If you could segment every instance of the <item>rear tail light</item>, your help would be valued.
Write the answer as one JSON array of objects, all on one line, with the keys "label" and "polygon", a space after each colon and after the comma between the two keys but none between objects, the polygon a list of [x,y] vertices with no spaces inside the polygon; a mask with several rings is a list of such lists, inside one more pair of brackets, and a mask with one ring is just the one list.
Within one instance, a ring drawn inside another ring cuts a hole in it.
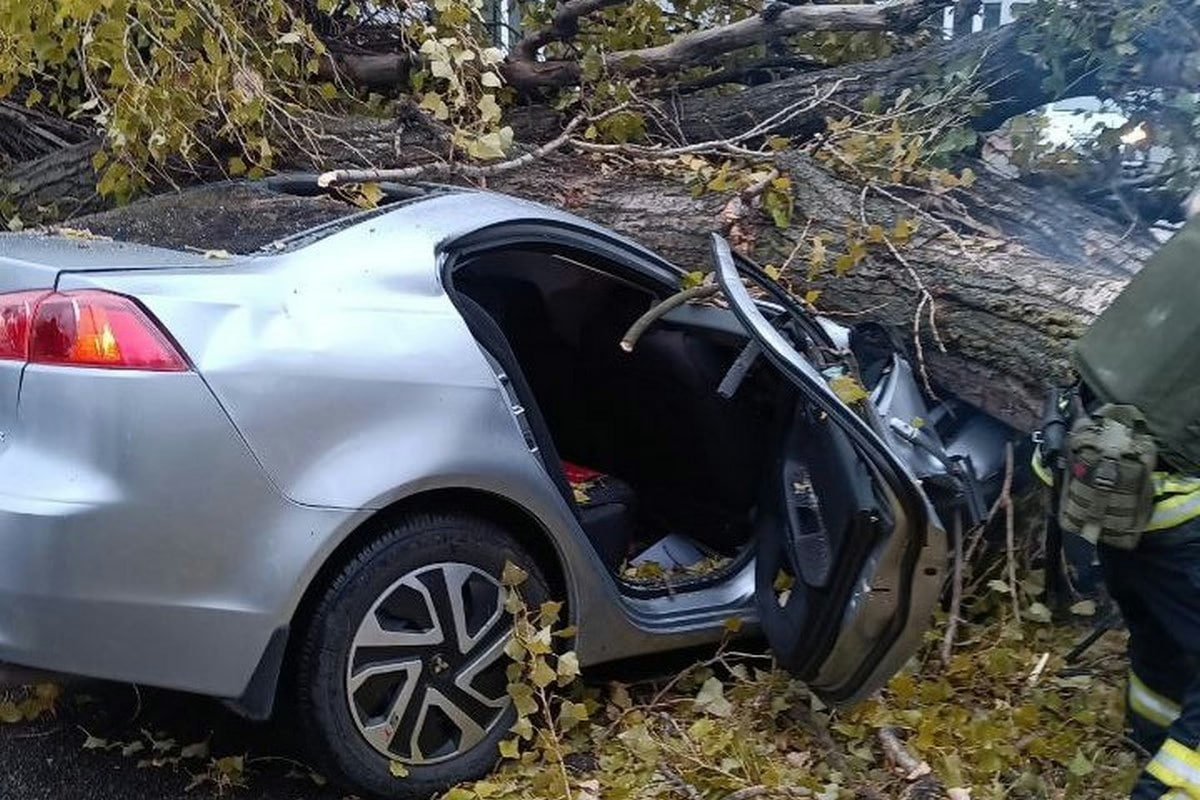
[{"label": "rear tail light", "polygon": [[134,301],[124,296],[101,291],[85,290],[63,293],[43,291],[0,294],[0,359],[67,366],[171,372],[187,371],[189,367],[179,350],[154,320]]}]

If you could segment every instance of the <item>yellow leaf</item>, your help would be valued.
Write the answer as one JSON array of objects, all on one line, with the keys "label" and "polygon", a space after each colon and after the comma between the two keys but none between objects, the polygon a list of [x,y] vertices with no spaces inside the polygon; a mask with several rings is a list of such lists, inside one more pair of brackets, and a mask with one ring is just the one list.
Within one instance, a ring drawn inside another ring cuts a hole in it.
[{"label": "yellow leaf", "polygon": [[532,723],[528,716],[520,716],[509,730],[521,739],[527,741],[532,740],[534,733]]},{"label": "yellow leaf", "polygon": [[902,218],[896,221],[892,235],[892,238],[895,243],[902,244],[907,243],[911,237],[918,229],[918,223],[913,220]]},{"label": "yellow leaf", "polygon": [[510,561],[506,561],[501,577],[501,584],[506,587],[515,587],[524,583],[528,577],[528,573]]},{"label": "yellow leaf", "polygon": [[22,721],[24,716],[15,704],[10,701],[6,701],[0,704],[0,723],[10,724],[14,724]]},{"label": "yellow leaf", "polygon": [[537,655],[545,655],[551,653],[553,648],[551,642],[552,636],[550,626],[544,626],[537,629],[533,635],[526,638],[523,644],[530,653]]},{"label": "yellow leaf", "polygon": [[532,669],[530,671],[530,679],[537,688],[545,688],[556,680],[556,672],[546,663],[545,659],[537,656],[534,660]]},{"label": "yellow leaf", "polygon": [[523,660],[527,652],[523,645],[514,637],[505,644],[504,651],[507,656],[514,661],[518,662]]},{"label": "yellow leaf", "polygon": [[398,761],[392,760],[389,765],[389,771],[392,776],[396,778],[403,778],[409,776],[409,771],[405,765]]},{"label": "yellow leaf", "polygon": [[495,96],[489,93],[482,96],[479,102],[478,107],[482,119],[486,122],[492,122],[500,119],[502,114],[502,109],[496,101]]},{"label": "yellow leaf", "polygon": [[717,677],[710,677],[704,683],[695,698],[695,705],[697,709],[718,717],[726,717],[732,713],[732,704],[724,697],[724,685]]},{"label": "yellow leaf", "polygon": [[513,698],[516,711],[519,716],[524,717],[537,712],[537,703],[533,696],[533,688],[527,684],[521,683],[510,683],[507,688],[508,694]]},{"label": "yellow leaf", "polygon": [[860,402],[869,396],[865,389],[852,375],[840,375],[829,381],[830,387],[842,402],[848,405]]},{"label": "yellow leaf", "polygon": [[519,744],[518,739],[510,739],[502,740],[499,745],[499,753],[502,758],[513,759],[518,759],[520,756]]},{"label": "yellow leaf", "polygon": [[359,188],[357,200],[361,197],[361,203],[357,203],[365,208],[376,208],[384,196],[384,192],[377,182],[368,182],[362,184]]},{"label": "yellow leaf", "polygon": [[547,601],[542,604],[539,611],[539,622],[545,625],[553,625],[559,621],[560,613],[563,605],[561,602]]},{"label": "yellow leaf", "polygon": [[821,290],[808,290],[804,297],[805,302],[810,305],[814,305],[821,294]]}]

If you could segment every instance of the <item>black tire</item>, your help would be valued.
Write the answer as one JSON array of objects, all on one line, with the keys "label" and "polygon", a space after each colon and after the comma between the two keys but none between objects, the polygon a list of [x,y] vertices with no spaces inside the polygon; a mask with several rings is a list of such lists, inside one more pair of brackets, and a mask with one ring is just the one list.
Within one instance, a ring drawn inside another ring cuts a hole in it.
[{"label": "black tire", "polygon": [[[457,783],[485,776],[498,762],[498,745],[516,719],[511,703],[501,711],[478,712],[497,715],[481,740],[462,752],[443,755],[437,763],[404,763],[408,774],[398,778],[392,771],[394,761],[369,742],[357,719],[364,716],[347,671],[352,647],[369,610],[378,621],[392,599],[401,593],[412,596],[412,579],[428,586],[423,598],[434,627],[443,616],[438,603],[448,603],[449,590],[435,601],[437,577],[448,587],[452,581],[444,569],[461,570],[461,564],[479,570],[498,582],[507,561],[529,574],[519,589],[531,609],[548,599],[548,589],[535,562],[502,527],[481,518],[458,514],[420,514],[408,515],[389,524],[339,571],[318,602],[299,643],[296,670],[297,713],[311,757],[329,779],[357,793],[392,800],[425,799]],[[383,715],[386,726],[376,739],[404,745],[402,731],[415,729],[409,708],[428,701],[430,688],[453,690],[436,671],[439,657],[471,659],[444,643],[439,647],[405,645],[400,661],[421,660],[418,688],[426,700],[409,704],[396,716]],[[501,611],[504,617],[491,623],[501,637],[511,628],[511,617]],[[392,710],[401,691],[384,689],[382,705]],[[485,601],[490,605],[491,586],[476,574],[471,580],[485,587]],[[495,697],[495,675],[489,674],[489,697]],[[443,723],[451,717],[432,710],[442,717],[438,731],[452,730]],[[461,666],[442,668],[451,675],[461,675]],[[466,734],[458,725],[458,748]],[[358,653],[376,652],[360,643]],[[501,655],[499,669],[510,662]],[[468,597],[464,582],[459,596]],[[395,589],[401,578],[408,582]]]}]

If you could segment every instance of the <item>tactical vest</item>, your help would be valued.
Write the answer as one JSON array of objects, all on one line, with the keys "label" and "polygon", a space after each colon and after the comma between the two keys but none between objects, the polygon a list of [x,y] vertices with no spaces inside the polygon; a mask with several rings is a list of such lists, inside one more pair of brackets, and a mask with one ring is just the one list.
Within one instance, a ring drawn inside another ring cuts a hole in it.
[{"label": "tactical vest", "polygon": [[[1154,497],[1152,512],[1143,532],[1150,533],[1171,529],[1200,517],[1200,477],[1177,475],[1162,471],[1156,471],[1153,475]],[[1035,450],[1031,466],[1036,476],[1047,486],[1053,486],[1053,475],[1043,463],[1040,451]]]},{"label": "tactical vest", "polygon": [[1066,443],[1066,458],[1059,505],[1059,523],[1064,531],[1078,533],[1093,544],[1099,541],[1123,549],[1134,549],[1151,520],[1155,506],[1155,468],[1157,461],[1157,447],[1141,413],[1133,406],[1107,405],[1075,421]]}]

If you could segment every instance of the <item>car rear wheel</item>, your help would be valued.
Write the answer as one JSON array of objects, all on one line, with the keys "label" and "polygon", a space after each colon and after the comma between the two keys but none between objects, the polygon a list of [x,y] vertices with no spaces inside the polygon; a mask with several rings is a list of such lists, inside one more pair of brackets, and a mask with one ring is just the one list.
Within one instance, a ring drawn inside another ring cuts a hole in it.
[{"label": "car rear wheel", "polygon": [[507,691],[505,645],[511,636],[512,618],[504,609],[504,590],[500,582],[505,563],[510,561],[530,575],[520,590],[532,608],[549,598],[545,583],[533,560],[502,527],[483,519],[458,514],[421,514],[401,518],[361,550],[337,574],[321,598],[303,636],[298,663],[298,709],[313,756],[329,777],[356,791],[387,798],[424,798],[457,782],[482,777],[496,764],[499,744],[516,718]]}]

